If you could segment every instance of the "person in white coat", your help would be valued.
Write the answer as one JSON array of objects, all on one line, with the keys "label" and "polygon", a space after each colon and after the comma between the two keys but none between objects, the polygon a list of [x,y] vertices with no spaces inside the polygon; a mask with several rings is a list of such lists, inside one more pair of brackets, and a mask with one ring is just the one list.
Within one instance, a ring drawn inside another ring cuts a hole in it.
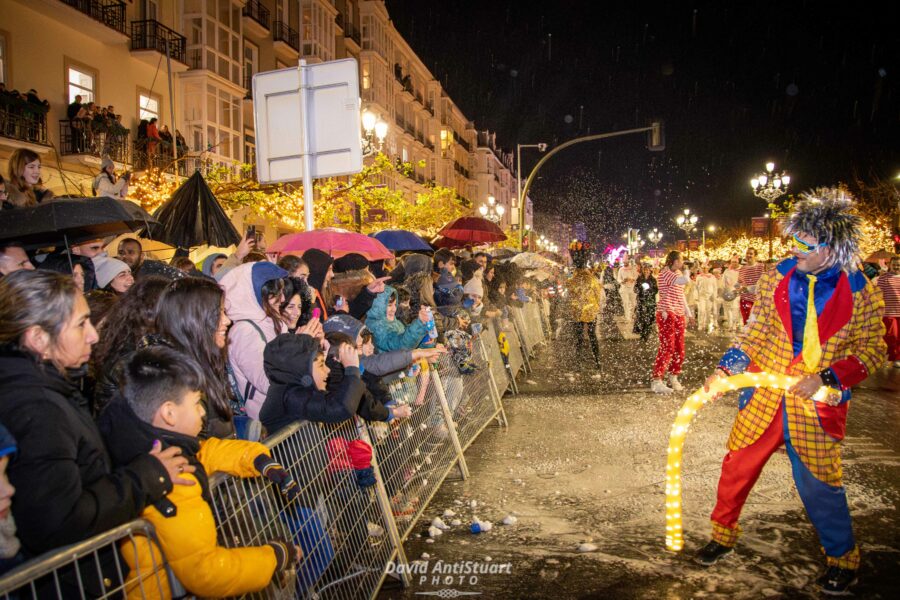
[{"label": "person in white coat", "polygon": [[128,186],[131,175],[130,171],[125,173],[118,179],[115,174],[115,169],[113,161],[108,158],[104,158],[101,163],[101,171],[93,180],[92,188],[95,196],[104,197],[110,197],[120,200],[125,200],[128,192]]},{"label": "person in white coat", "polygon": [[717,319],[715,310],[716,304],[716,299],[718,291],[716,278],[709,272],[709,266],[704,264],[700,267],[700,271],[697,275],[695,281],[698,297],[698,331],[702,332],[711,333],[717,329]]},{"label": "person in white coat", "polygon": [[739,303],[738,296],[733,294],[739,286],[739,275],[740,263],[738,258],[734,255],[722,276],[721,282],[720,295],[722,297],[724,312],[725,328],[730,331],[736,331],[742,324],[739,308]]},{"label": "person in white coat", "polygon": [[620,285],[620,289],[625,318],[627,326],[625,331],[628,331],[634,318],[636,296],[634,290],[634,285],[639,273],[637,268],[633,259],[628,258],[624,265],[621,267],[616,275],[617,280]]}]

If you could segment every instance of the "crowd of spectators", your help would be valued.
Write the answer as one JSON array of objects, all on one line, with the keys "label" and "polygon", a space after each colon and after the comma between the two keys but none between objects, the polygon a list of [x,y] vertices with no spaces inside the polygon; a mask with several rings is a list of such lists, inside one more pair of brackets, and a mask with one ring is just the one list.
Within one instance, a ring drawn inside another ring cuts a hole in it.
[{"label": "crowd of spectators", "polygon": [[71,148],[73,152],[88,152],[99,155],[118,154],[126,147],[129,130],[122,122],[122,115],[117,113],[113,105],[101,106],[91,101],[83,102],[82,95],[76,95],[73,101],[68,105],[66,113],[71,129]]},{"label": "crowd of spectators", "polygon": [[[357,253],[334,258],[316,249],[272,263],[255,250],[251,235],[229,255],[213,254],[196,264],[182,257],[167,264],[146,257],[138,238],[122,239],[113,257],[105,252],[103,239],[36,254],[17,243],[0,244],[0,403],[0,466],[17,492],[10,500],[0,474],[0,530],[8,543],[0,544],[3,568],[142,516],[154,524],[160,544],[181,584],[198,596],[230,596],[259,590],[291,566],[302,552],[292,540],[272,539],[252,548],[226,549],[217,545],[207,476],[219,470],[240,477],[264,476],[275,482],[290,501],[299,484],[259,441],[295,420],[338,424],[353,419],[396,424],[412,416],[411,406],[391,396],[389,381],[408,376],[427,386],[428,363],[447,353],[462,376],[479,368],[472,359],[472,340],[481,333],[484,319],[506,319],[509,307],[531,301],[536,291],[513,263],[494,263],[486,253],[440,251],[373,263]],[[138,546],[126,559],[133,568],[151,563],[153,549]]]},{"label": "crowd of spectators", "polygon": [[25,93],[15,90],[8,90],[4,84],[0,82],[0,135],[36,143],[47,143],[46,135],[47,117],[49,109],[49,102],[41,98],[36,90],[32,89]]},{"label": "crowd of spectators", "polygon": [[176,129],[174,135],[170,131],[167,125],[158,126],[158,118],[154,117],[147,119],[143,119],[139,122],[136,143],[136,150],[144,156],[149,162],[163,158],[173,159],[176,147],[179,156],[184,156],[188,151],[187,143],[180,131]]}]

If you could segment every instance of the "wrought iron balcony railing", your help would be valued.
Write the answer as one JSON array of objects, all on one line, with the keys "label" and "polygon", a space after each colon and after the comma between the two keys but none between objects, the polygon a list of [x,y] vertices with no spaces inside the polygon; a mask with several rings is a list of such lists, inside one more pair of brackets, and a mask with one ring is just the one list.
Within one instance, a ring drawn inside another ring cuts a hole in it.
[{"label": "wrought iron balcony railing", "polygon": [[95,20],[127,36],[126,29],[126,6],[124,2],[120,0],[59,0],[67,5],[72,7]]},{"label": "wrought iron balcony railing", "polygon": [[131,50],[153,50],[165,55],[167,44],[169,55],[174,59],[187,65],[186,56],[186,42],[185,37],[155,20],[141,20],[131,22]]},{"label": "wrought iron balcony railing", "polygon": [[248,0],[242,10],[242,15],[252,19],[261,25],[266,29],[270,29],[270,11],[258,0]]}]

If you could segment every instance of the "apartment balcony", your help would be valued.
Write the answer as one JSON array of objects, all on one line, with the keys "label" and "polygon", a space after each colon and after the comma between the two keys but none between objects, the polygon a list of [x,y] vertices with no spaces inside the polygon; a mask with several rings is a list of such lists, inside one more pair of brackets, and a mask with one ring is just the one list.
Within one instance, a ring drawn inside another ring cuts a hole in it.
[{"label": "apartment balcony", "polygon": [[111,44],[119,44],[128,40],[126,16],[126,4],[121,0],[20,0],[21,3],[51,19],[61,22],[74,31],[101,42]]},{"label": "apartment balcony", "polygon": [[275,20],[272,33],[275,53],[280,57],[289,61],[298,59],[299,54],[300,44],[298,32],[294,30],[286,23],[279,20]]},{"label": "apartment balcony", "polygon": [[350,40],[356,47],[355,49],[358,53],[361,49],[361,33],[359,29],[355,24],[348,23],[343,28],[345,40]]},{"label": "apartment balcony", "polygon": [[120,165],[131,165],[131,156],[130,131],[122,126],[99,126],[90,121],[85,122],[74,120],[59,120],[60,136],[59,152],[61,156],[72,156],[84,164],[99,167],[101,159],[108,156],[112,160]]},{"label": "apartment balcony", "polygon": [[185,37],[155,20],[131,21],[131,55],[155,68],[159,63],[159,55],[165,56],[168,51],[173,72],[182,72],[187,70],[186,48],[186,41]]},{"label": "apartment balcony", "polygon": [[457,136],[456,142],[461,146],[468,152],[471,152],[471,147],[469,143],[464,140],[461,136]]},{"label": "apartment balcony", "polygon": [[242,18],[244,34],[257,39],[263,39],[269,36],[271,18],[269,10],[258,0],[248,0],[242,10]]},{"label": "apartment balcony", "polygon": [[24,148],[43,154],[50,150],[47,127],[47,108],[21,100],[12,98],[3,93],[0,97],[0,145],[13,149]]}]

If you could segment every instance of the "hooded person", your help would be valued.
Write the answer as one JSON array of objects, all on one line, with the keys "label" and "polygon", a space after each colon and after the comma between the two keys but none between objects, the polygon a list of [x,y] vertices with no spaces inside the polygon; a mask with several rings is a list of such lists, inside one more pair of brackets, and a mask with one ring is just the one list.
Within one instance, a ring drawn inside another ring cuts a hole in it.
[{"label": "hooded person", "polygon": [[225,311],[232,324],[228,334],[229,343],[228,356],[236,385],[236,391],[240,394],[246,414],[253,419],[259,419],[259,413],[269,386],[263,363],[263,353],[266,346],[281,330],[282,323],[279,313],[279,305],[284,299],[278,296],[268,300],[264,299],[263,288],[268,282],[286,277],[287,272],[274,264],[265,261],[243,264],[229,271],[219,283],[225,292]]},{"label": "hooded person", "polygon": [[441,272],[437,282],[434,296],[437,307],[459,306],[463,298],[463,288],[459,283],[454,276],[449,273],[445,268]]},{"label": "hooded person", "polygon": [[[200,270],[203,275],[214,278],[218,270],[221,268],[228,256],[223,253],[213,253],[206,257],[201,264],[201,268]],[[223,262],[216,263],[221,260]]]},{"label": "hooded person", "polygon": [[427,306],[433,309],[432,313],[438,331],[442,332],[447,329],[455,326],[455,320],[449,318],[437,311],[432,274],[433,261],[430,257],[419,254],[411,254],[404,257],[404,264],[405,278],[402,283],[402,287],[410,294],[410,312],[413,316],[418,314],[422,306]]},{"label": "hooded person", "polygon": [[365,386],[360,378],[360,372],[355,351],[341,356],[344,375],[339,386],[331,391],[326,393],[326,381],[329,371],[318,339],[304,334],[299,335],[286,333],[277,336],[264,348],[263,359],[265,373],[270,383],[259,417],[268,431],[274,432],[296,421],[307,421],[327,423],[339,423],[352,418],[356,413],[365,392]]},{"label": "hooded person", "polygon": [[399,300],[397,290],[387,285],[384,292],[378,295],[367,314],[366,325],[372,333],[376,351],[382,352],[405,349],[413,349],[417,347],[427,334],[427,318],[423,320],[421,315],[407,326],[396,317]]},{"label": "hooded person", "polygon": [[333,267],[334,259],[326,253],[317,249],[310,249],[303,253],[302,258],[309,268],[309,274],[306,281],[312,289],[315,300],[314,307],[320,310],[320,320],[328,319],[330,304],[330,293],[328,289],[330,281],[333,276]]}]

